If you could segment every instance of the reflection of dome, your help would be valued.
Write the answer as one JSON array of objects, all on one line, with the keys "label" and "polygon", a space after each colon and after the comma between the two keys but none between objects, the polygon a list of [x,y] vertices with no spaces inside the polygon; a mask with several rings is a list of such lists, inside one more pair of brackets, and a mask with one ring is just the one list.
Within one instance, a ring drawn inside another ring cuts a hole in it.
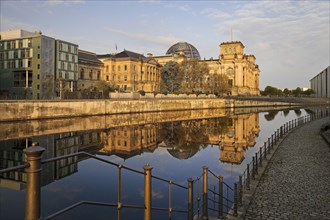
[{"label": "reflection of dome", "polygon": [[183,160],[190,158],[196,154],[198,152],[195,150],[191,149],[184,151],[182,151],[174,149],[168,149],[169,154],[178,159]]},{"label": "reflection of dome", "polygon": [[200,55],[197,49],[192,45],[186,42],[178,42],[170,47],[166,53],[167,54],[181,55],[183,52],[186,57],[191,59],[192,58],[200,59]]}]

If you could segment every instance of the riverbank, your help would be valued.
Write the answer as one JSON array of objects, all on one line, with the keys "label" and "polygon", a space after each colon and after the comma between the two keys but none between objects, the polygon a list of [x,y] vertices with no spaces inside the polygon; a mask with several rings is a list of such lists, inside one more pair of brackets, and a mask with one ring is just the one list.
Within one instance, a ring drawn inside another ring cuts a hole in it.
[{"label": "riverbank", "polygon": [[207,109],[230,108],[263,107],[296,106],[301,106],[302,103],[271,100],[239,99],[217,98],[195,99],[167,99],[123,100],[104,99],[102,100],[64,100],[58,101],[52,100],[24,101],[26,100],[8,101],[0,101],[0,121],[15,121],[37,119],[64,118],[87,116],[107,115],[118,114],[145,113],[151,112],[193,110]]},{"label": "riverbank", "polygon": [[320,129],[322,125],[329,120],[329,117],[320,119],[304,125],[289,133],[279,145],[264,171],[259,171],[259,176],[253,184],[250,195],[245,197],[251,202],[245,203],[246,213],[243,212],[243,219],[329,219],[330,209],[328,205],[330,201],[329,197],[327,193],[330,189],[329,184],[330,178],[330,174],[328,169],[330,165],[330,159],[329,146],[322,138],[320,134]]}]

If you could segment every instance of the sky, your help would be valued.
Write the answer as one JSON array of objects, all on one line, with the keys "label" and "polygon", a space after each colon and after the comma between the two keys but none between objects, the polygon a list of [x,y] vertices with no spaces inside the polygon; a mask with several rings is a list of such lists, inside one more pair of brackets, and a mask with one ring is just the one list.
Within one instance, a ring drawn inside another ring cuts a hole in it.
[{"label": "sky", "polygon": [[232,41],[241,41],[245,47],[245,54],[254,54],[260,70],[260,89],[264,89],[268,85],[283,89],[287,88],[291,89],[310,87],[310,80],[328,66],[330,62],[329,48],[330,28],[330,1],[284,1],[280,0],[274,1],[177,1],[139,0],[133,1],[94,1],[90,0],[60,1],[17,1],[0,0],[0,31],[23,29],[29,31],[41,31],[44,35],[78,44],[80,49],[100,54],[112,53],[119,52],[125,49],[143,54],[151,53],[156,56],[165,54],[169,47],[178,42],[187,42],[195,46],[203,59],[218,58],[220,54],[219,43]]}]

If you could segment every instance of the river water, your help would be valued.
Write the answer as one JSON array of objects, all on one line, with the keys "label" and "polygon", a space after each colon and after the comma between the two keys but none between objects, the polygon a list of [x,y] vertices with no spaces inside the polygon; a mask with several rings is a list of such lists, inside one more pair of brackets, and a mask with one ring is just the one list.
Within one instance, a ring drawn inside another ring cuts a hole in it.
[{"label": "river water", "polygon": [[[214,174],[223,176],[226,183],[232,185],[250,162],[255,154],[268,138],[283,124],[293,119],[313,113],[318,109],[294,109],[266,110],[262,109],[228,110],[212,110],[189,111],[94,117],[8,123],[2,123],[0,127],[0,169],[23,164],[26,159],[22,151],[34,142],[45,148],[43,159],[51,158],[84,151],[111,162],[143,172],[143,166],[149,164],[152,168],[152,175],[169,180],[183,186],[187,186],[187,179],[191,177],[195,180],[194,193],[197,197],[201,190],[200,181],[196,180],[203,172],[203,166],[207,166]],[[83,200],[110,203],[117,203],[118,195],[118,168],[113,166],[83,155],[78,155],[72,157],[44,164],[41,176],[41,216],[45,217],[68,206]],[[26,172],[12,172],[1,175],[0,184],[0,219],[24,219]],[[86,205],[82,205],[54,218],[58,219],[110,219],[136,219],[143,219],[143,210],[139,209],[124,208],[119,212],[113,207]],[[152,182],[152,207],[169,207],[169,197],[171,197],[171,207],[178,209],[187,209],[187,192],[181,188],[171,185],[171,195],[169,195],[169,184],[154,178]],[[126,169],[121,169],[121,203],[141,206],[144,202],[144,176]],[[154,210],[153,215],[154,219],[168,219],[168,212]],[[186,219],[186,214],[172,212],[171,219]],[[209,176],[209,182],[218,180]],[[209,201],[209,206],[214,207],[213,203]],[[196,200],[195,205],[195,211],[198,205]]]}]

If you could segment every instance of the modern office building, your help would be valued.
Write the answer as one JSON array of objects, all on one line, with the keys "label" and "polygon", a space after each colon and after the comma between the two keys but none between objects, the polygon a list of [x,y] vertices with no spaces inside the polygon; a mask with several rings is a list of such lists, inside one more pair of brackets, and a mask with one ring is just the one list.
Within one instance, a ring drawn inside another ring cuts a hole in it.
[{"label": "modern office building", "polygon": [[152,57],[145,57],[144,55],[133,52],[125,50],[117,54],[96,55],[100,60],[104,63],[103,80],[107,81],[119,86],[120,90],[127,92],[133,92],[142,90],[146,92],[150,92],[159,91],[160,85],[161,75],[161,65]]},{"label": "modern office building", "polygon": [[67,91],[75,91],[78,78],[78,45],[67,42],[43,35],[41,32],[30,32],[23,30],[13,30],[9,31],[0,32],[0,99],[50,99],[63,98],[62,92]]},{"label": "modern office building", "polygon": [[319,97],[330,98],[330,66],[329,66],[323,70],[318,74],[310,80],[311,88],[315,93],[314,95],[315,97]]}]

